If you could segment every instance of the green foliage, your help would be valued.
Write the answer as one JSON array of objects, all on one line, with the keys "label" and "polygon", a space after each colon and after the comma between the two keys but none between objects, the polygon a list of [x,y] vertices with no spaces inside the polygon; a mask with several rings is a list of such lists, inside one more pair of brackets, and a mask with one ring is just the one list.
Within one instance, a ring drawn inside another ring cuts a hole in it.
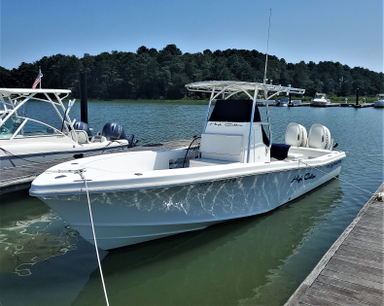
[{"label": "green foliage", "polygon": [[[79,72],[84,70],[87,74],[88,97],[95,99],[161,99],[165,100],[184,99],[201,99],[205,96],[187,92],[185,88],[186,83],[208,80],[234,80],[263,82],[265,55],[255,50],[244,50],[232,49],[212,51],[208,49],[195,54],[185,53],[172,44],[159,51],[142,46],[135,53],[113,51],[109,53],[105,52],[95,56],[84,54],[83,58],[58,54],[40,59],[32,64],[23,63],[16,69],[8,70],[0,66],[0,87],[31,87],[40,66],[44,75],[42,82],[44,88],[68,88],[72,90],[73,97],[80,98]],[[354,96],[358,87],[360,96],[371,96],[384,92],[384,78],[383,73],[378,73],[359,67],[351,68],[336,62],[306,63],[302,61],[296,64],[286,63],[285,59],[279,59],[274,56],[269,56],[267,77],[275,84],[290,85],[306,89],[306,96],[313,96],[317,92],[324,92],[331,96],[339,97]]]}]

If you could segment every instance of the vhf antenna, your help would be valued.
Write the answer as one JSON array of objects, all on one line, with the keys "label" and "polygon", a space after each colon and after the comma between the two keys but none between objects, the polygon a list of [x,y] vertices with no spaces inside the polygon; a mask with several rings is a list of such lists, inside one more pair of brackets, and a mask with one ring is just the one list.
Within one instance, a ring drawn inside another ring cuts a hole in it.
[{"label": "vhf antenna", "polygon": [[267,47],[266,58],[265,65],[264,76],[264,80],[263,81],[265,85],[267,81],[266,75],[267,75],[268,56],[269,50],[269,43],[270,33],[271,21],[271,17],[272,9],[270,8],[269,25],[268,30]]}]

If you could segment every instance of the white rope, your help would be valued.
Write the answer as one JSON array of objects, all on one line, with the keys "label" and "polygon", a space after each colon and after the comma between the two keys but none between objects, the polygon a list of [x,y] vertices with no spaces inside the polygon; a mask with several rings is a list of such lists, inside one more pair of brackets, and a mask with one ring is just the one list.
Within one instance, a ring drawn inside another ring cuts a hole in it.
[{"label": "white rope", "polygon": [[299,158],[299,162],[300,162],[307,166],[311,168],[319,171],[329,176],[342,182],[355,188],[359,190],[367,193],[372,196],[376,193],[373,193],[356,185],[353,184],[339,178],[340,177],[333,176],[328,173],[310,165],[304,162],[300,159]]},{"label": "white rope", "polygon": [[107,306],[109,306],[109,302],[105,284],[104,279],[101,263],[97,244],[95,229],[94,225],[93,216],[91,205],[88,188],[87,181],[83,174],[84,170],[79,170],[79,174],[84,181],[86,189],[86,192],[88,205],[90,217],[92,230],[94,243],[95,248],[97,257],[98,264],[102,282],[105,298]]}]

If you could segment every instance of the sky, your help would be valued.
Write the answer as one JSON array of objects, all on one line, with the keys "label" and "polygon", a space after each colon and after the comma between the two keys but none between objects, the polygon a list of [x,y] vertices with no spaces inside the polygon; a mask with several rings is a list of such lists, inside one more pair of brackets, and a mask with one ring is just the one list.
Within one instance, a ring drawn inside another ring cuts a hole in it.
[{"label": "sky", "polygon": [[182,52],[197,53],[205,50],[248,49],[265,53],[267,49],[269,16],[271,11],[271,20],[269,44],[269,54],[285,59],[287,63],[331,61],[354,67],[361,67],[378,72],[383,72],[383,0],[107,0],[0,0],[0,66],[9,69],[17,68],[22,62],[31,63],[39,60],[43,57],[57,54],[72,55],[82,58],[85,53],[92,55],[113,51],[136,52],[139,47],[144,46],[160,50],[171,44],[175,44]]}]

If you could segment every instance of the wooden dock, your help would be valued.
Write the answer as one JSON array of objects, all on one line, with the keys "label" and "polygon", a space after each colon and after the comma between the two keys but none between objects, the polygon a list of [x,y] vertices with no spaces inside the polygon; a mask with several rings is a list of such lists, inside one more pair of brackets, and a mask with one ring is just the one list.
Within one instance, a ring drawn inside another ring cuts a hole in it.
[{"label": "wooden dock", "polygon": [[[70,158],[59,159],[46,162],[34,163],[23,166],[19,166],[10,168],[4,168],[0,170],[0,195],[6,193],[17,191],[30,188],[31,182],[39,175],[54,165],[76,159],[73,157],[68,157]],[[104,153],[102,154],[111,154],[125,152],[149,150],[166,150],[184,147],[188,147],[192,140],[192,138],[188,139],[183,139],[161,143],[151,144],[129,148],[125,151],[117,150],[119,151]]]},{"label": "wooden dock", "polygon": [[347,306],[360,305],[384,305],[384,275],[383,268],[384,246],[384,227],[383,223],[384,211],[384,202],[377,199],[377,193],[384,193],[384,182],[377,191],[365,205],[353,221],[342,234],[323,257],[318,264],[290,298],[284,306],[303,305],[312,305],[316,306],[329,305]]}]

